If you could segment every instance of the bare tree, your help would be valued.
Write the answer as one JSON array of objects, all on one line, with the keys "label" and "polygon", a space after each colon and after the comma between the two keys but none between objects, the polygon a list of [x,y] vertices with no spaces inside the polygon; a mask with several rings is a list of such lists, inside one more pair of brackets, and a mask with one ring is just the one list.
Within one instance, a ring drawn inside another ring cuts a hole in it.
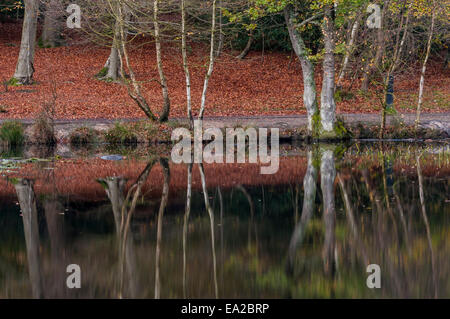
[{"label": "bare tree", "polygon": [[187,57],[186,38],[186,5],[185,0],[181,0],[181,16],[182,20],[181,25],[182,47],[182,51],[183,67],[185,75],[186,87],[187,110],[187,114],[189,121],[191,131],[194,127],[194,122],[192,113],[191,96],[191,84],[189,68]]},{"label": "bare tree", "polygon": [[163,109],[160,116],[159,121],[163,122],[168,120],[170,109],[170,102],[168,90],[167,81],[164,72],[162,63],[161,50],[160,29],[158,17],[159,7],[158,5],[160,0],[154,0],[154,33],[156,49],[157,63],[158,70],[160,79],[160,83],[162,88],[163,104]]},{"label": "bare tree", "polygon": [[212,0],[212,15],[211,19],[212,23],[211,28],[210,51],[209,63],[208,70],[205,76],[203,89],[201,99],[201,103],[199,117],[198,117],[201,121],[203,118],[205,109],[206,101],[206,96],[210,77],[211,77],[213,70],[215,58],[214,49],[215,34],[216,16],[216,0]]}]

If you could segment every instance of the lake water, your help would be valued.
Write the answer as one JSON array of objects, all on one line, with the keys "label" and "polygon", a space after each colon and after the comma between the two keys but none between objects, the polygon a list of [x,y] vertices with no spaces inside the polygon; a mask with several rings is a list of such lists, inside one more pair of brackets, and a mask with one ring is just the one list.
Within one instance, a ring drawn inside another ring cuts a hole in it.
[{"label": "lake water", "polygon": [[[38,159],[23,151],[3,153],[0,168],[0,298],[380,298],[450,298],[450,149],[448,143],[421,144],[403,143],[356,143],[351,145],[283,145],[279,173],[272,175],[261,175],[257,164],[206,164],[202,166],[170,163],[168,150],[98,149],[82,150],[42,151]],[[81,274],[81,288],[68,289],[66,281],[71,274],[65,271],[70,264],[79,265]],[[379,265],[380,288],[369,288],[367,265]],[[192,193],[191,200],[187,200],[188,189]]]}]

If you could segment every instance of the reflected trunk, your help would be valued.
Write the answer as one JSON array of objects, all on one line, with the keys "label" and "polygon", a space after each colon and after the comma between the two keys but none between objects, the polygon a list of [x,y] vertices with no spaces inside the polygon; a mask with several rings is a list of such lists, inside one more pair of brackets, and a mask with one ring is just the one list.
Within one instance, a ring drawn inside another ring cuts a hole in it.
[{"label": "reflected trunk", "polygon": [[359,226],[356,221],[353,208],[351,202],[350,197],[343,179],[341,175],[337,173],[337,178],[341,191],[346,211],[346,215],[354,240],[359,251],[359,255],[361,255],[363,260],[364,265],[369,265],[369,260],[363,242],[360,238],[358,230]]},{"label": "reflected trunk", "polygon": [[66,263],[64,235],[64,206],[54,197],[45,200],[44,205],[45,214],[51,247],[51,259],[52,271],[54,275],[52,278],[52,287],[47,287],[49,291],[48,297],[55,298],[59,298],[64,297],[66,291],[64,285],[66,273]]},{"label": "reflected trunk", "polygon": [[218,293],[217,272],[216,257],[215,246],[214,217],[214,213],[212,207],[210,206],[208,192],[207,193],[206,180],[203,166],[200,162],[199,167],[200,173],[205,205],[207,211],[210,219],[211,241],[212,254],[213,260],[213,269],[214,283],[215,297],[218,298]]},{"label": "reflected trunk", "polygon": [[167,159],[160,159],[160,164],[163,169],[164,181],[160,205],[158,214],[157,231],[157,240],[155,260],[155,299],[160,299],[160,286],[161,288],[160,279],[160,258],[162,235],[162,225],[164,212],[167,205],[169,193],[170,173],[169,165]]},{"label": "reflected trunk", "polygon": [[335,252],[335,207],[334,188],[334,184],[336,173],[333,150],[325,149],[322,154],[321,163],[321,186],[323,197],[323,215],[325,230],[325,235],[323,253],[324,267],[325,273],[333,275],[336,269],[336,265],[334,256]]},{"label": "reflected trunk", "polygon": [[430,253],[432,272],[434,291],[434,298],[438,298],[438,282],[436,274],[435,258],[434,255],[431,235],[430,228],[426,211],[425,202],[425,198],[423,188],[423,180],[421,168],[420,163],[420,156],[417,156],[416,159],[417,167],[417,171],[419,183],[419,189],[420,201],[422,216],[426,229],[427,239]]},{"label": "reflected trunk", "polygon": [[187,279],[186,275],[187,267],[186,255],[187,239],[187,234],[189,217],[191,208],[192,194],[192,170],[193,166],[192,162],[188,165],[187,186],[186,205],[184,218],[183,231],[183,294],[184,298],[187,298]]},{"label": "reflected trunk", "polygon": [[318,174],[317,169],[314,165],[313,160],[313,151],[309,150],[307,154],[308,158],[307,167],[303,182],[304,188],[304,192],[302,212],[300,222],[296,226],[290,241],[288,255],[288,262],[289,260],[288,268],[291,273],[294,267],[295,257],[295,253],[297,249],[301,244],[303,240],[305,231],[310,219],[311,219],[314,209],[316,193],[317,176]]},{"label": "reflected trunk", "polygon": [[40,246],[38,221],[37,214],[36,199],[34,189],[34,184],[32,180],[24,179],[20,179],[15,183],[15,187],[23,217],[23,222],[26,245],[28,265],[33,298],[43,298],[44,295],[43,290],[43,284],[42,279],[39,248]]}]

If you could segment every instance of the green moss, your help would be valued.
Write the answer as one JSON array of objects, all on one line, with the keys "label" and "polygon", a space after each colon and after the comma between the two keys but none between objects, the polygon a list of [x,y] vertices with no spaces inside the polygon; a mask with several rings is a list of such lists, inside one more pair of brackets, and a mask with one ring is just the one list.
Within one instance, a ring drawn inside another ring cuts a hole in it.
[{"label": "green moss", "polygon": [[19,183],[19,179],[14,177],[10,177],[12,178],[8,178],[8,180],[11,184],[16,185]]},{"label": "green moss", "polygon": [[129,126],[116,122],[114,126],[114,127],[107,131],[105,135],[105,139],[108,143],[117,144],[135,144],[139,141],[136,134]]},{"label": "green moss", "polygon": [[320,120],[320,114],[318,110],[313,116],[312,119],[312,127],[313,125],[312,131],[312,135],[314,138],[318,138],[320,135],[320,129],[321,125]]},{"label": "green moss", "polygon": [[13,77],[14,78],[10,78],[12,79],[8,80],[6,84],[9,86],[17,86],[21,85],[21,84],[18,79],[17,79]]},{"label": "green moss", "polygon": [[0,139],[5,143],[6,143],[11,146],[15,146],[24,144],[25,140],[24,129],[22,123],[15,121],[6,121],[1,125],[0,130]]},{"label": "green moss", "polygon": [[352,137],[353,135],[347,126],[342,118],[337,118],[335,125],[335,129],[337,137],[341,139],[348,139]]},{"label": "green moss", "polygon": [[324,131],[322,128],[320,116],[319,112],[316,112],[313,116],[312,121],[313,119],[313,138],[321,140],[343,140],[348,139],[352,137],[351,131],[347,128],[343,119],[341,118],[337,118],[334,127],[334,131]]},{"label": "green moss", "polygon": [[108,68],[107,67],[103,67],[95,76],[98,78],[102,78],[106,76],[108,72]]}]

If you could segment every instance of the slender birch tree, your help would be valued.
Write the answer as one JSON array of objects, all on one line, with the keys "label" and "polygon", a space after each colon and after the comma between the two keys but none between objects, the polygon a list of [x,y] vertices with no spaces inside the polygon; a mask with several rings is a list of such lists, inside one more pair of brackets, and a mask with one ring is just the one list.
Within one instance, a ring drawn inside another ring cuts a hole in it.
[{"label": "slender birch tree", "polygon": [[419,92],[417,108],[416,113],[415,128],[417,129],[420,123],[420,118],[421,108],[423,101],[423,95],[425,80],[425,76],[427,65],[428,60],[430,55],[431,47],[433,36],[435,23],[436,13],[436,5],[435,0],[433,0],[432,5],[432,13],[431,24],[428,39],[426,53],[423,63],[421,73],[419,87]]}]

